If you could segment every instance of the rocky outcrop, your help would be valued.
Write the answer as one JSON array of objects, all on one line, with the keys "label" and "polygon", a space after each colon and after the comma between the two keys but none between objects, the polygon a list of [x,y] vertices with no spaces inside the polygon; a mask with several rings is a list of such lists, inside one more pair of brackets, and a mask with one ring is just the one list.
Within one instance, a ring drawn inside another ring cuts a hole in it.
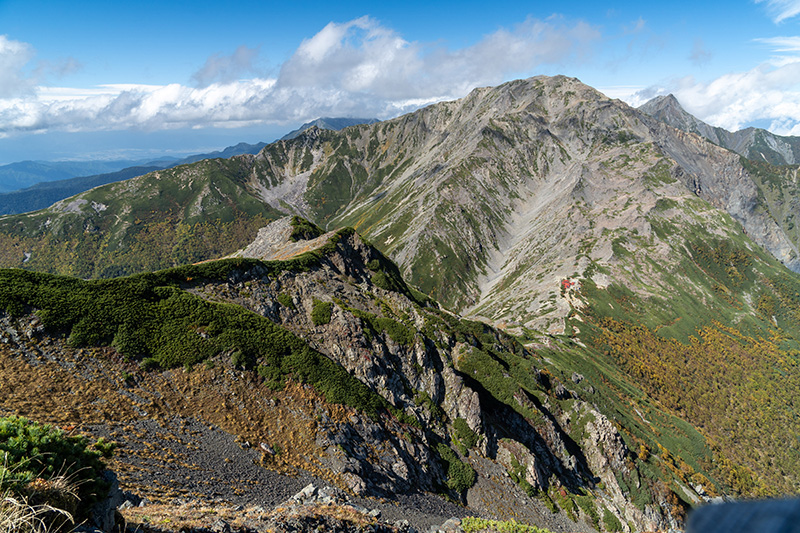
[{"label": "rocky outcrop", "polygon": [[[607,482],[610,506],[618,510],[621,520],[656,529],[665,523],[655,507],[644,514],[626,500],[614,476],[632,468],[630,454],[615,426],[604,416],[576,398],[576,394],[543,374],[538,378],[544,390],[550,390],[543,402],[522,389],[513,397],[518,406],[532,417],[525,418],[508,406],[486,406],[496,401],[463,375],[462,362],[479,347],[446,329],[431,330],[432,320],[444,311],[419,305],[401,291],[385,289],[373,283],[383,258],[356,233],[330,233],[313,241],[315,246],[336,242],[335,248],[322,258],[318,267],[307,272],[284,272],[277,276],[262,277],[256,270],[243,275],[225,290],[230,300],[269,317],[310,340],[311,344],[421,424],[421,439],[401,440],[369,420],[351,418],[344,427],[318,428],[317,442],[326,455],[321,459],[328,469],[341,474],[345,488],[358,494],[405,491],[413,487],[428,487],[432,476],[444,476],[444,472],[435,473],[436,462],[428,447],[440,439],[454,444],[452,423],[461,418],[478,437],[477,450],[482,456],[493,460],[536,492],[558,487],[594,487],[596,477]],[[573,431],[571,419],[588,414],[587,439],[577,447],[567,432]],[[270,250],[282,249],[274,232],[286,235],[285,223],[278,221],[260,232],[260,242],[272,242]],[[330,320],[325,324],[314,323],[314,302],[331,302]],[[565,399],[574,403],[577,415],[549,409]],[[199,295],[221,293],[212,285],[194,289]],[[280,294],[291,294],[293,308],[279,303]],[[495,349],[504,349],[498,338]]]},{"label": "rocky outcrop", "polygon": [[507,471],[512,472],[526,482],[535,491],[547,491],[547,480],[536,456],[529,451],[527,447],[518,442],[508,439],[500,440],[497,453],[497,461],[505,467]]}]

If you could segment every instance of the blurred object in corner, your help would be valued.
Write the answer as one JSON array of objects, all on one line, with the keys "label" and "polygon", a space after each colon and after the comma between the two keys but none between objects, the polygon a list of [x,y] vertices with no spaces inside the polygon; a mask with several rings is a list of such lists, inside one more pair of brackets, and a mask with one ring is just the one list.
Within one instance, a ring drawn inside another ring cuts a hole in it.
[{"label": "blurred object in corner", "polygon": [[773,500],[758,500],[713,504],[695,509],[689,516],[686,533],[800,533],[800,499],[777,499]]}]

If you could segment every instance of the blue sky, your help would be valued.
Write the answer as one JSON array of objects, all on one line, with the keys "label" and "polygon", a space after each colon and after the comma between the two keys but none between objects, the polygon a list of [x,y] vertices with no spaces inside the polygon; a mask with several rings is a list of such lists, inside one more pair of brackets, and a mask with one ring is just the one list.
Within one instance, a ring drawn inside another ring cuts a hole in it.
[{"label": "blue sky", "polygon": [[270,141],[306,121],[325,115],[389,118],[439,100],[462,97],[472,88],[539,74],[570,74],[615,98],[637,105],[655,95],[673,92],[689,111],[712,124],[734,130],[754,124],[782,134],[800,134],[800,0],[772,0],[729,2],[504,2],[407,2],[384,5],[374,2],[149,2],[0,0],[0,164],[26,159],[133,158],[214,150],[239,142]]}]

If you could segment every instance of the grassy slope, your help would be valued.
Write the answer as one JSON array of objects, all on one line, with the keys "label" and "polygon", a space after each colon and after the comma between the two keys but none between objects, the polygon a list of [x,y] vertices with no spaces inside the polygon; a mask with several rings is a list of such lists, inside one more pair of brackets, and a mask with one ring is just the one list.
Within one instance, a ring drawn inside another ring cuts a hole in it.
[{"label": "grassy slope", "polygon": [[[589,305],[573,314],[568,332],[584,346],[572,345],[552,355],[556,367],[566,375],[576,371],[595,378],[591,380],[632,439],[642,441],[653,454],[662,448],[691,467],[684,480],[692,481],[693,471],[710,475],[726,491],[747,495],[786,494],[800,490],[800,448],[795,437],[800,431],[794,407],[800,399],[800,342],[800,279],[734,229],[724,237],[708,234],[703,227],[675,223],[669,216],[652,213],[651,220],[662,238],[670,243],[678,260],[675,264],[647,264],[659,272],[667,292],[631,279],[600,289],[589,279],[584,279],[580,297]],[[628,271],[642,272],[642,263],[648,261],[646,247],[621,259]],[[647,437],[646,425],[657,438]]]},{"label": "grassy slope", "polygon": [[284,270],[302,270],[312,268],[326,250],[322,249],[289,261],[264,263],[253,260],[227,260],[116,279],[91,281],[12,269],[0,271],[0,306],[15,317],[34,310],[50,333],[65,335],[74,347],[112,345],[127,358],[141,361],[144,367],[171,367],[196,364],[220,353],[228,353],[238,365],[258,370],[260,374],[278,387],[287,377],[309,382],[334,402],[348,404],[372,414],[389,405],[328,359],[309,348],[304,341],[266,319],[236,306],[210,303],[181,289],[194,281],[227,279],[237,271],[255,269],[265,275],[275,275]]},{"label": "grassy slope", "polygon": [[233,252],[253,239],[258,229],[281,214],[265,205],[246,190],[244,160],[235,158],[230,160],[208,160],[93,189],[42,211],[0,218],[0,261],[3,265],[81,277],[110,277],[154,270],[216,257]]}]

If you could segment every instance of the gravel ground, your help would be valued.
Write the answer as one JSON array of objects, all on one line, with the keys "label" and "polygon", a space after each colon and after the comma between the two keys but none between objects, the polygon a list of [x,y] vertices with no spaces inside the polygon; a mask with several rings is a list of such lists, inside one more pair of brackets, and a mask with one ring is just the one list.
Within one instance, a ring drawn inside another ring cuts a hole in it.
[{"label": "gravel ground", "polygon": [[[191,418],[176,417],[166,423],[153,420],[139,421],[123,424],[105,424],[89,426],[85,429],[96,437],[104,437],[119,444],[111,467],[115,469],[119,477],[122,490],[129,491],[154,503],[181,504],[192,501],[248,506],[261,506],[269,510],[286,501],[310,483],[320,487],[327,486],[326,482],[303,471],[291,476],[271,471],[257,464],[262,454],[261,449],[249,448],[229,434]],[[390,523],[400,520],[406,520],[417,529],[427,530],[431,525],[441,524],[451,517],[461,517],[473,514],[463,507],[430,494],[398,494],[394,500],[346,497],[347,501],[369,509],[380,509],[382,520]]]}]

